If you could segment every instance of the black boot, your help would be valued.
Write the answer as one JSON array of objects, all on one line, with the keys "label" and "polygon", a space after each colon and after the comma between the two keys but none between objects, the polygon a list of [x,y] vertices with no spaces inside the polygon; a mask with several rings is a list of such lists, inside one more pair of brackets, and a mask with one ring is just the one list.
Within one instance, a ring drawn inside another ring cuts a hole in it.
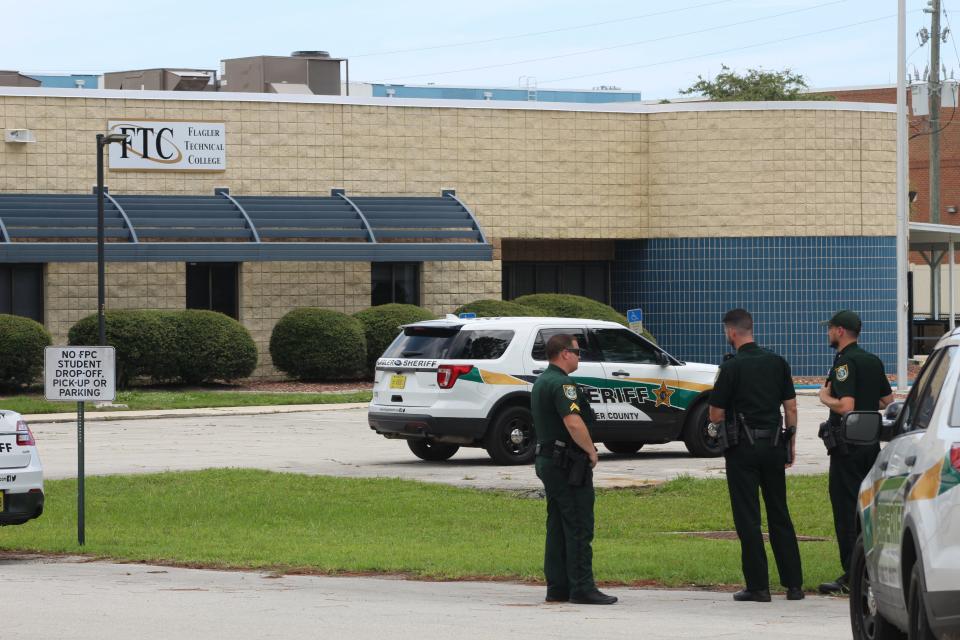
[{"label": "black boot", "polygon": [[771,602],[771,597],[769,589],[757,590],[745,590],[747,589],[736,592],[733,596],[733,600],[739,601]]},{"label": "black boot", "polygon": [[821,594],[832,594],[836,595],[849,593],[848,577],[844,575],[837,578],[835,581],[822,583],[818,586],[818,589]]},{"label": "black boot", "polygon": [[787,589],[786,596],[786,600],[801,600],[805,598],[805,593],[801,587],[791,587]]},{"label": "black boot", "polygon": [[568,602],[570,599],[569,593],[566,589],[554,588],[548,588],[546,593],[545,602]]},{"label": "black boot", "polygon": [[618,599],[617,597],[604,594],[596,589],[578,594],[571,594],[569,602],[576,604],[607,605],[616,603]]}]

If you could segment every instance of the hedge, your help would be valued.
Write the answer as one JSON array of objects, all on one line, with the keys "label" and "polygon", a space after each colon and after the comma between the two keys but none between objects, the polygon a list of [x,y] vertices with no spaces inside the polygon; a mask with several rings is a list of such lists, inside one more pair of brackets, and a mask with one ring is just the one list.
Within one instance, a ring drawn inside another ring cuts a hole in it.
[{"label": "hedge", "polygon": [[491,299],[482,299],[467,303],[457,308],[453,313],[458,315],[461,313],[476,313],[477,317],[512,317],[535,316],[542,316],[543,314],[539,309],[512,301],[507,301]]},{"label": "hedge", "polygon": [[367,357],[367,351],[363,325],[360,320],[340,312],[319,308],[307,307],[293,310],[282,317],[273,330],[270,341],[270,353],[275,367],[292,377],[304,380],[354,379],[364,374]]},{"label": "hedge", "polygon": [[[105,312],[107,344],[115,347],[117,379],[117,387],[126,388],[135,377],[146,377],[157,383],[180,380],[189,384],[218,380],[228,381],[249,376],[256,367],[257,359],[256,347],[249,333],[239,322],[220,313],[202,310],[169,311],[161,310],[115,310]],[[97,314],[93,314],[80,320],[69,330],[68,341],[70,345],[94,345],[99,343]]]},{"label": "hedge", "polygon": [[33,383],[42,375],[44,364],[44,348],[52,344],[51,336],[41,324],[29,318],[4,314],[0,314],[0,386],[7,388],[15,388]]},{"label": "hedge", "polygon": [[400,330],[399,326],[420,321],[435,319],[435,315],[426,309],[413,305],[392,303],[372,307],[356,313],[352,316],[362,323],[366,342],[366,363],[368,373],[373,370],[376,361],[397,336]]},{"label": "hedge", "polygon": [[[615,310],[613,307],[589,298],[567,294],[531,294],[516,298],[512,302],[536,308],[541,311],[540,315],[546,315],[560,317],[583,318],[610,321],[629,326],[626,317]],[[656,342],[655,337],[644,328],[642,335],[652,342]]]},{"label": "hedge", "polygon": [[247,329],[236,320],[218,312],[192,309],[177,314],[178,356],[178,370],[180,378],[189,385],[218,380],[229,381],[247,377],[255,370],[257,363],[257,348]]},{"label": "hedge", "polygon": [[[158,382],[176,379],[179,374],[177,359],[178,341],[177,312],[154,310],[107,310],[105,314],[106,342],[115,348],[116,383],[118,387],[125,388],[133,378],[146,376]],[[68,332],[68,345],[97,345],[99,341],[98,314],[90,314],[74,324]]]}]

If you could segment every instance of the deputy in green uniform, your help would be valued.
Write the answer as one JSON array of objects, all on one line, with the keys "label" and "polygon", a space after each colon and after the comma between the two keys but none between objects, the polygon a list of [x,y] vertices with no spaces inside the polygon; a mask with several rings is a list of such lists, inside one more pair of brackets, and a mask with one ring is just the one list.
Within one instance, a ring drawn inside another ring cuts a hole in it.
[{"label": "deputy in green uniform", "polygon": [[[794,527],[787,507],[785,469],[791,467],[795,448],[795,428],[797,424],[797,404],[790,367],[784,358],[757,345],[753,339],[753,317],[745,309],[733,309],[723,316],[725,336],[737,353],[721,365],[709,402],[709,417],[713,428],[724,428],[723,422],[737,420],[732,429],[739,441],[725,451],[726,474],[735,526],[741,545],[742,568],[746,584],[745,589],[733,594],[736,601],[770,602],[768,567],[761,529],[761,516],[758,492],[762,491],[767,514],[770,540],[782,585],[787,588],[787,600],[803,600],[801,560]],[[781,431],[781,405],[784,411],[786,430]]]},{"label": "deputy in green uniform", "polygon": [[[862,326],[859,316],[854,311],[844,310],[836,313],[827,323],[828,342],[837,352],[826,382],[819,392],[819,399],[830,411],[828,423],[834,427],[839,427],[843,416],[852,411],[877,411],[883,409],[893,401],[893,394],[881,360],[875,355],[861,348],[857,342]],[[818,589],[823,593],[839,593],[848,591],[848,574],[853,550],[856,540],[856,512],[859,487],[874,463],[880,450],[879,445],[856,445],[841,443],[827,452],[830,456],[829,477],[829,490],[843,574],[834,581],[820,584]],[[827,427],[821,426],[821,437],[825,436]]]},{"label": "deputy in green uniform", "polygon": [[544,485],[547,507],[544,571],[547,584],[546,602],[570,602],[580,604],[614,604],[618,598],[601,593],[595,586],[592,567],[592,541],[594,533],[594,490],[592,480],[592,468],[597,464],[597,453],[584,420],[593,418],[590,406],[569,376],[579,365],[580,349],[575,339],[566,333],[550,337],[546,345],[546,355],[550,365],[534,384],[532,391],[532,412],[537,441],[535,464],[536,473]]}]

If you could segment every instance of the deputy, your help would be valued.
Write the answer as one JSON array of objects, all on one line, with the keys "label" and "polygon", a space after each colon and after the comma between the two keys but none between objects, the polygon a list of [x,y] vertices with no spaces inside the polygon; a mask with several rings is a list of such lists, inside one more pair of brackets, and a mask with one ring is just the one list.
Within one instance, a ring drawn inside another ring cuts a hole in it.
[{"label": "deputy", "polygon": [[[862,326],[859,316],[851,310],[841,310],[826,322],[829,346],[838,351],[825,384],[820,390],[819,399],[830,411],[828,423],[821,426],[821,437],[827,436],[829,428],[838,429],[844,415],[852,411],[880,411],[893,401],[893,394],[881,360],[875,355],[861,348],[857,342]],[[853,550],[856,540],[856,513],[859,488],[880,452],[879,444],[855,445],[842,442],[827,450],[830,456],[829,477],[829,493],[833,512],[836,535],[843,574],[834,581],[820,584],[819,591],[826,594],[847,592],[849,588],[848,575]]]},{"label": "deputy", "polygon": [[532,416],[537,439],[535,469],[544,486],[547,504],[547,510],[544,570],[547,586],[546,601],[582,604],[614,604],[618,598],[604,594],[597,589],[593,577],[591,544],[594,533],[594,507],[595,495],[592,480],[592,469],[597,463],[597,453],[583,418],[592,419],[592,410],[569,375],[579,367],[580,347],[572,335],[560,334],[550,338],[545,346],[549,367],[539,377],[532,388]]},{"label": "deputy", "polygon": [[[790,367],[784,358],[757,345],[753,337],[753,321],[750,313],[743,309],[732,309],[722,319],[726,339],[737,353],[721,365],[709,401],[710,429],[725,429],[731,445],[725,452],[726,474],[735,526],[741,545],[742,568],[746,583],[745,589],[732,595],[735,601],[770,602],[768,567],[761,529],[761,516],[758,490],[762,492],[766,508],[770,540],[782,585],[787,588],[786,599],[803,600],[801,560],[795,532],[786,502],[785,469],[792,466],[797,420],[797,404]],[[786,429],[781,430],[781,405],[784,412]]]}]

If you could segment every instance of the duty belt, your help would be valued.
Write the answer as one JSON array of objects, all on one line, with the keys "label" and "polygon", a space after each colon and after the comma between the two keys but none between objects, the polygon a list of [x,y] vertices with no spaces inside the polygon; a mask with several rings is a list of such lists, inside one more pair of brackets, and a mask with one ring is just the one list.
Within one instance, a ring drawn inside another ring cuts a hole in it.
[{"label": "duty belt", "polygon": [[747,432],[751,435],[754,440],[763,439],[771,439],[774,437],[775,431],[774,429],[755,429],[744,427],[743,430]]},{"label": "duty belt", "polygon": [[554,441],[556,442],[544,443],[537,443],[535,447],[535,455],[538,455],[548,457],[552,457],[557,443],[559,443],[564,449],[569,445],[562,441]]}]

